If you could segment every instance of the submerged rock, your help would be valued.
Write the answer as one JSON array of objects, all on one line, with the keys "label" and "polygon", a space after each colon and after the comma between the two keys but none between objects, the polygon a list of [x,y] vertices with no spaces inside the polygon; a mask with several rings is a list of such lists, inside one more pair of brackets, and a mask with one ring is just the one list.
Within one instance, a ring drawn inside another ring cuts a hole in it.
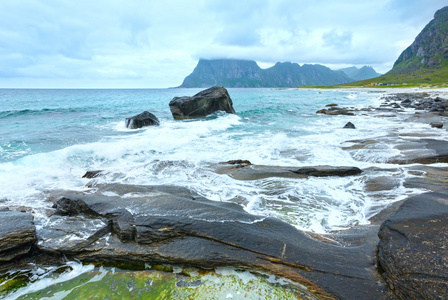
[{"label": "submerged rock", "polygon": [[169,102],[170,109],[174,119],[178,120],[187,119],[205,118],[206,116],[218,111],[235,114],[235,111],[233,107],[233,103],[226,89],[221,86],[216,86],[203,91],[202,91],[191,97],[186,96],[182,97],[175,97]]},{"label": "submerged rock", "polygon": [[383,223],[378,234],[380,239],[378,250],[378,257],[380,266],[384,272],[383,276],[391,288],[400,299],[448,299],[448,193],[427,193],[409,198],[402,204],[397,213]]},{"label": "submerged rock", "polygon": [[380,144],[395,144],[394,149],[399,151],[399,154],[384,158],[379,158],[377,162],[397,164],[409,164],[418,163],[422,164],[443,163],[448,162],[448,141],[425,138],[428,135],[422,134],[413,135],[405,134],[400,134],[404,137],[409,136],[416,138],[414,139],[397,137],[395,136],[389,136],[382,138],[378,138],[374,140],[358,140],[346,141],[356,144],[346,147],[342,147],[342,149],[350,151],[355,159],[360,159],[356,157],[360,152],[359,150],[377,151],[384,154],[384,150]]},{"label": "submerged rock", "polygon": [[[419,163],[425,164],[436,163],[441,163],[448,162],[448,141],[431,139],[419,139],[414,141],[410,141],[408,144],[404,144],[396,147],[401,150],[403,150],[400,158],[389,160],[390,163],[404,164]],[[419,150],[421,151],[414,151]]]},{"label": "submerged rock", "polygon": [[142,127],[147,126],[159,125],[160,123],[157,117],[151,113],[147,111],[143,112],[130,118],[126,118],[125,123],[127,128],[133,129],[137,129]]},{"label": "submerged rock", "polygon": [[34,219],[32,215],[28,213],[23,213],[15,211],[0,211],[0,263],[12,260],[29,252],[36,239],[36,229],[34,223]]},{"label": "submerged rock", "polygon": [[436,128],[441,128],[443,127],[443,123],[441,122],[431,122],[430,125],[431,127]]}]

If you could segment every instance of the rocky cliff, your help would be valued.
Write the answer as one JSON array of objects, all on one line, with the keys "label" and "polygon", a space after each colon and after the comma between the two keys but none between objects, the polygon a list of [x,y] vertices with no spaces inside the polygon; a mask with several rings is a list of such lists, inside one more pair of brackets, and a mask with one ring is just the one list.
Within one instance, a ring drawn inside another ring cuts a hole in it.
[{"label": "rocky cliff", "polygon": [[416,38],[414,42],[401,54],[395,63],[391,73],[397,73],[415,71],[423,68],[432,69],[438,69],[448,66],[448,6],[437,11],[434,16],[434,19],[429,23],[426,26]]},{"label": "rocky cliff", "polygon": [[301,66],[296,63],[285,62],[279,63],[268,69],[262,69],[257,65],[255,61],[247,60],[222,59],[212,60],[201,59],[192,73],[186,77],[180,87],[207,87],[217,85],[228,87],[294,87],[314,85],[331,85],[345,83],[352,81],[347,75],[342,72],[332,70],[322,65],[306,65]]}]

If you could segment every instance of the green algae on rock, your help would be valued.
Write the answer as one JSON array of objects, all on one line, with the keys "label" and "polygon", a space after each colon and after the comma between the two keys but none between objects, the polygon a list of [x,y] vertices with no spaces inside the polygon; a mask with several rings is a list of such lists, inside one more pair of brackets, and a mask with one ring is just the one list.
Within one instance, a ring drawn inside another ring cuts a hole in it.
[{"label": "green algae on rock", "polygon": [[[158,265],[148,269],[137,271],[131,271],[107,267],[101,267],[82,273],[67,281],[57,282],[57,275],[53,285],[50,280],[42,284],[42,288],[26,294],[20,293],[8,295],[13,298],[18,294],[18,299],[33,299],[47,297],[51,299],[55,298],[74,299],[224,299],[228,298],[245,299],[318,299],[303,287],[288,280],[278,279],[271,275],[255,274],[247,271],[225,268],[219,268],[207,271],[199,269],[174,267],[162,268]],[[38,285],[40,280],[28,284]],[[162,270],[168,270],[172,269],[172,272]],[[6,296],[0,292],[0,296]]]}]

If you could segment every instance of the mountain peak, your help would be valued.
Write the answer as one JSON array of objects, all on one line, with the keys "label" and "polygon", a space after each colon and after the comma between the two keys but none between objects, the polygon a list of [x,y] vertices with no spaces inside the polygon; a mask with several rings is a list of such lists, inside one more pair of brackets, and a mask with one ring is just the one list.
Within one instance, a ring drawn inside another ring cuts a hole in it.
[{"label": "mountain peak", "polygon": [[399,57],[395,63],[393,69],[389,72],[394,73],[412,72],[423,68],[430,69],[437,69],[448,65],[448,6],[439,10],[435,13],[434,17],[417,36],[415,40]]},{"label": "mountain peak", "polygon": [[368,79],[380,76],[381,74],[377,73],[371,66],[364,66],[360,68],[353,66],[354,67],[350,67],[337,70],[337,71],[341,71],[345,73],[348,77],[352,78],[355,81]]},{"label": "mountain peak", "polygon": [[344,73],[334,71],[321,65],[303,65],[302,68],[299,64],[290,62],[277,62],[274,66],[267,69],[261,69],[254,60],[225,59],[216,59],[210,60],[204,59],[200,59],[197,65],[191,74],[186,77],[180,87],[208,87],[218,85],[229,87],[293,87],[317,85],[331,85],[344,83],[352,81]]}]

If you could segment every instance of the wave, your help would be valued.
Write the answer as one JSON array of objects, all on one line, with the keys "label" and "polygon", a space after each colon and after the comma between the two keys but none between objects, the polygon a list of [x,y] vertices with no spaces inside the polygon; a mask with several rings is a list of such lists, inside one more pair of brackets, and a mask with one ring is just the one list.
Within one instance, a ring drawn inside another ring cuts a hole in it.
[{"label": "wave", "polygon": [[0,118],[7,118],[25,116],[34,115],[32,116],[58,113],[73,113],[86,112],[88,108],[54,108],[56,109],[48,108],[43,108],[41,109],[31,109],[15,110],[1,111],[0,114]]}]

